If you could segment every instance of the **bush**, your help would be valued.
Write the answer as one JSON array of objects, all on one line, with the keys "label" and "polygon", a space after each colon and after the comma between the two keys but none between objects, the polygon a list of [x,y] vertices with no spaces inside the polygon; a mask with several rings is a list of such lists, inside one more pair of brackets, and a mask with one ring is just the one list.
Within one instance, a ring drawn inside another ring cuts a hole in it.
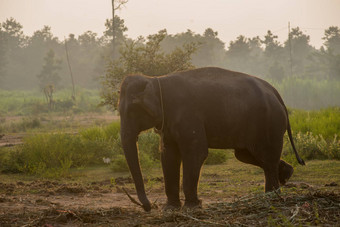
[{"label": "bush", "polygon": [[23,172],[31,174],[42,175],[48,177],[63,176],[71,167],[82,167],[94,165],[103,164],[103,157],[112,159],[116,155],[122,154],[119,136],[119,128],[117,123],[113,123],[105,128],[95,127],[84,130],[77,135],[73,135],[65,133],[55,133],[31,135],[25,139],[23,145],[16,147],[15,152],[11,152],[7,155],[0,156],[0,163],[6,167],[2,169],[12,172]]},{"label": "bush", "polygon": [[[125,172],[129,171],[129,169],[124,155],[116,155],[112,161],[111,168],[114,172]],[[153,168],[153,167],[158,164],[152,158],[149,154],[141,152],[139,152],[139,156],[140,164],[142,170],[147,170]]]},{"label": "bush", "polygon": [[73,163],[73,155],[76,151],[80,150],[80,151],[84,150],[80,142],[79,138],[70,136],[66,134],[44,134],[36,135],[26,138],[23,145],[19,146],[16,154],[17,158],[16,162],[18,166],[18,170],[27,173],[54,177],[64,175],[69,169]]},{"label": "bush", "polygon": [[205,160],[205,164],[210,165],[222,164],[223,163],[227,160],[227,151],[225,150],[209,149],[209,153],[207,159]]},{"label": "bush", "polygon": [[19,160],[19,156],[17,150],[13,149],[15,148],[9,148],[4,147],[0,148],[0,171],[4,173],[20,173],[18,162]]},{"label": "bush", "polygon": [[[115,122],[105,127],[93,127],[80,131],[78,135],[73,135],[65,133],[51,133],[32,135],[25,139],[23,145],[18,146],[10,152],[0,152],[0,159],[1,171],[12,172],[22,172],[30,174],[41,175],[47,177],[56,177],[65,175],[73,166],[74,168],[104,164],[103,158],[110,158],[112,161],[112,169],[115,171],[126,171],[128,170],[121,144],[120,137],[120,126],[119,122]],[[152,168],[159,157],[158,146],[159,148],[159,136],[150,131],[141,134],[138,142],[140,153],[139,155],[142,169],[147,169]]]},{"label": "bush", "polygon": [[[327,159],[335,159],[340,160],[340,141],[336,134],[332,140],[325,140],[322,135],[314,135],[310,132],[304,133],[299,132],[294,138],[294,142],[297,150],[299,154],[303,159],[307,160],[320,159],[320,160]],[[285,140],[285,145],[283,151],[283,158],[294,165],[298,164],[297,163],[294,153],[292,149],[289,141],[287,136]]]},{"label": "bush", "polygon": [[138,139],[138,146],[140,153],[144,153],[148,155],[153,160],[160,160],[160,156],[159,141],[160,140],[159,135],[155,133],[150,130],[141,134]]}]

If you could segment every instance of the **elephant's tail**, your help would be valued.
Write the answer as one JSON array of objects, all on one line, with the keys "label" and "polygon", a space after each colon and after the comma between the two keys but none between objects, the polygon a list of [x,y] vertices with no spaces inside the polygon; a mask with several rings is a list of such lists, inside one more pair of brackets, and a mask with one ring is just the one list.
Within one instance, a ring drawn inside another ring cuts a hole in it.
[{"label": "elephant's tail", "polygon": [[276,96],[279,100],[280,102],[283,106],[285,110],[287,117],[287,130],[290,141],[294,152],[297,160],[299,164],[304,165],[306,165],[305,164],[304,160],[300,157],[295,147],[295,146],[292,135],[291,127],[289,121],[288,111],[283,101],[283,100],[278,92],[274,87],[273,90]]},{"label": "elephant's tail", "polygon": [[299,164],[304,165],[305,165],[305,163],[303,159],[301,158],[297,152],[297,150],[296,150],[292,135],[290,124],[289,121],[288,112],[286,109],[287,115],[287,130],[290,141],[295,154],[297,160]]}]

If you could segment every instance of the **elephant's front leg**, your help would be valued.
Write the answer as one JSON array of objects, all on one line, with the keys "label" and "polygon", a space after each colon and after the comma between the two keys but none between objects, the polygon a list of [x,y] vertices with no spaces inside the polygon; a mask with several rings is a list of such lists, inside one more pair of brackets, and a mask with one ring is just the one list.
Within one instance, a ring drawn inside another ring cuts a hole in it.
[{"label": "elephant's front leg", "polygon": [[172,209],[177,209],[181,207],[179,196],[180,182],[180,172],[181,158],[179,150],[176,144],[165,137],[164,142],[164,148],[161,152],[161,157],[163,173],[164,177],[165,189],[167,197],[167,203],[164,208],[165,210]]},{"label": "elephant's front leg", "polygon": [[185,196],[185,205],[183,206],[190,208],[200,206],[202,202],[198,198],[197,192],[198,190],[198,183],[200,175],[200,171],[204,161],[208,154],[208,148],[206,140],[205,133],[204,136],[196,136],[190,140],[189,138],[187,142],[183,143],[180,149],[181,150],[183,165],[183,189]]}]

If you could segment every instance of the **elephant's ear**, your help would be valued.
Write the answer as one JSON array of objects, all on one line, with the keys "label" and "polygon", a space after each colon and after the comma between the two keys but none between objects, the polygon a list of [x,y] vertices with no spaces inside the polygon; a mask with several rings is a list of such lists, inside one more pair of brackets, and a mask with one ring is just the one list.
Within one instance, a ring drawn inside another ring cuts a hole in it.
[{"label": "elephant's ear", "polygon": [[140,106],[150,115],[155,118],[157,115],[159,106],[158,104],[158,100],[156,94],[155,89],[151,81],[148,81],[146,84],[144,91],[138,94],[133,96],[132,103],[136,104]]}]

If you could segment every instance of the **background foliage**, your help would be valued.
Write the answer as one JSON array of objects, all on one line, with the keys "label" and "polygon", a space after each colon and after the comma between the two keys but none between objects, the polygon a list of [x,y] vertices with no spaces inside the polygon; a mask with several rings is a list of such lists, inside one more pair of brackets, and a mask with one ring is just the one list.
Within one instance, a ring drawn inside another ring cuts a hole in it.
[{"label": "background foliage", "polygon": [[[240,35],[228,43],[221,41],[218,36],[218,32],[208,27],[201,35],[189,30],[176,34],[168,34],[165,29],[145,38],[140,37],[135,40],[128,38],[125,33],[128,29],[121,18],[115,15],[115,59],[111,62],[112,52],[112,20],[106,20],[105,29],[101,35],[90,31],[85,32],[77,37],[71,33],[65,40],[61,41],[53,35],[49,26],[45,26],[40,30],[35,31],[31,37],[23,34],[22,25],[12,17],[0,23],[0,89],[37,89],[39,85],[39,79],[36,75],[42,75],[48,66],[53,68],[56,82],[61,87],[70,87],[71,81],[68,70],[64,44],[67,42],[70,60],[76,84],[81,87],[98,89],[101,85],[98,78],[104,76],[107,87],[118,87],[120,80],[124,73],[143,73],[149,75],[159,75],[178,70],[194,67],[217,66],[247,73],[261,77],[274,83],[286,101],[287,105],[295,108],[316,109],[330,106],[339,106],[340,76],[340,29],[334,25],[324,30],[324,45],[317,49],[310,45],[310,37],[297,26],[290,31],[292,58],[290,65],[288,37],[282,44],[278,40],[278,36],[269,30],[266,34],[253,37],[247,37]],[[117,78],[113,81],[112,75]],[[104,97],[108,95],[103,91]],[[53,51],[53,60],[51,57]]]}]

